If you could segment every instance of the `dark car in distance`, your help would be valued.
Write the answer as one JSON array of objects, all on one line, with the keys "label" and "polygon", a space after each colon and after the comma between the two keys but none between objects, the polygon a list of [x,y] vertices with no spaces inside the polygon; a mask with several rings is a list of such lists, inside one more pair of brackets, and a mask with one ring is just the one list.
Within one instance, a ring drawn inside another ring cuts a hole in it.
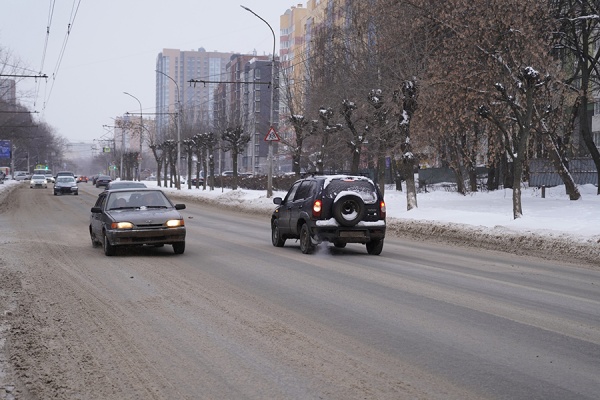
[{"label": "dark car in distance", "polygon": [[195,177],[191,179],[190,182],[192,186],[200,186],[204,185],[204,179],[203,177],[197,178]]},{"label": "dark car in distance", "polygon": [[113,179],[109,176],[105,175],[97,175],[99,176],[95,179],[95,183],[94,183],[96,187],[97,188],[101,186],[107,186],[112,180]]},{"label": "dark car in distance", "polygon": [[53,192],[55,196],[61,194],[69,194],[78,195],[78,187],[74,176],[66,175],[58,175],[54,184]]},{"label": "dark car in distance", "polygon": [[93,247],[103,246],[104,253],[108,256],[115,255],[117,247],[139,246],[148,245],[155,246],[172,245],[175,254],[183,254],[185,249],[186,229],[184,219],[178,210],[186,209],[185,204],[173,204],[160,189],[140,188],[103,190],[91,210],[89,231]]},{"label": "dark car in distance", "polygon": [[306,254],[314,252],[316,246],[323,241],[333,243],[335,247],[342,248],[348,243],[361,243],[366,245],[368,254],[377,255],[381,253],[386,230],[386,212],[385,203],[379,190],[372,180],[362,176],[332,175],[330,176],[316,176],[298,180],[292,186],[284,198],[276,197],[272,200],[277,206],[271,217],[272,244],[277,247],[282,247],[287,239],[299,239],[301,251]]},{"label": "dark car in distance", "polygon": [[55,176],[54,175],[55,181],[61,176],[70,176],[74,178],[75,178],[75,174],[73,172],[69,171],[61,171],[57,172]]}]

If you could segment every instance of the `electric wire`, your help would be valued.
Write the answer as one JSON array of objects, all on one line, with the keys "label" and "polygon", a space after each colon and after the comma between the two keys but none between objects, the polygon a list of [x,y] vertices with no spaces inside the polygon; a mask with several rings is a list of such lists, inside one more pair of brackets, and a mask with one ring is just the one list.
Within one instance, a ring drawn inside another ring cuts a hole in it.
[{"label": "electric wire", "polygon": [[45,97],[43,109],[45,109],[50,98],[58,75],[58,72],[64,56],[71,31],[74,25],[75,19],[81,3],[81,0],[74,0],[68,25],[67,26],[67,30],[63,42],[56,65],[53,73],[52,74],[52,83],[47,97]]},{"label": "electric wire", "polygon": [[[43,69],[45,62],[46,55],[48,47],[49,40],[52,22],[56,0],[50,0],[50,3],[48,13],[48,20],[46,28],[46,32],[45,39],[39,72],[41,76]],[[34,107],[36,105],[40,90],[41,80],[36,81],[34,101]]]}]

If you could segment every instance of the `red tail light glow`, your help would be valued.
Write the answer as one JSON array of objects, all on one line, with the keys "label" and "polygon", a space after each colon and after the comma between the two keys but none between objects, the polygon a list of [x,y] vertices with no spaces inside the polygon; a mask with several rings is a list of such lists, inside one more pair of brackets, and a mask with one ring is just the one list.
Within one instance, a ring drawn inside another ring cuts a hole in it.
[{"label": "red tail light glow", "polygon": [[318,218],[321,216],[322,206],[322,201],[320,200],[315,200],[313,204],[313,208],[312,211],[313,217]]},{"label": "red tail light glow", "polygon": [[386,206],[384,201],[381,201],[380,204],[380,214],[381,218],[385,219],[386,217]]}]

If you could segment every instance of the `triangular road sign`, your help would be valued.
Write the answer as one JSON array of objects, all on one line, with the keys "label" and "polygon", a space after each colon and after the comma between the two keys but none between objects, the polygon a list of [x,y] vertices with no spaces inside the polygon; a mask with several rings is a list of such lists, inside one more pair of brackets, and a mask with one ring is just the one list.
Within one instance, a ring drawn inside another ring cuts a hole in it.
[{"label": "triangular road sign", "polygon": [[271,126],[264,140],[267,141],[280,141],[280,138],[273,127]]}]

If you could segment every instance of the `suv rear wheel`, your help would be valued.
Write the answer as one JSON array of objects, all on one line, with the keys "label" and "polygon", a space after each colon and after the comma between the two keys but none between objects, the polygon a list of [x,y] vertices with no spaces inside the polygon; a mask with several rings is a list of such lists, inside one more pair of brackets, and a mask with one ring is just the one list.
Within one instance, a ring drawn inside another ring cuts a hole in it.
[{"label": "suv rear wheel", "polygon": [[364,218],[365,208],[364,201],[358,196],[353,194],[349,194],[341,197],[337,200],[333,206],[333,214],[336,220],[340,225],[348,227],[354,226]]},{"label": "suv rear wheel", "polygon": [[378,239],[380,240],[373,240],[367,243],[366,242],[366,247],[368,254],[373,255],[380,255],[382,251],[383,247],[384,240],[382,239]]},{"label": "suv rear wheel", "polygon": [[315,249],[315,245],[313,244],[307,224],[303,224],[301,228],[300,235],[300,248],[303,254],[309,254],[313,253]]}]

